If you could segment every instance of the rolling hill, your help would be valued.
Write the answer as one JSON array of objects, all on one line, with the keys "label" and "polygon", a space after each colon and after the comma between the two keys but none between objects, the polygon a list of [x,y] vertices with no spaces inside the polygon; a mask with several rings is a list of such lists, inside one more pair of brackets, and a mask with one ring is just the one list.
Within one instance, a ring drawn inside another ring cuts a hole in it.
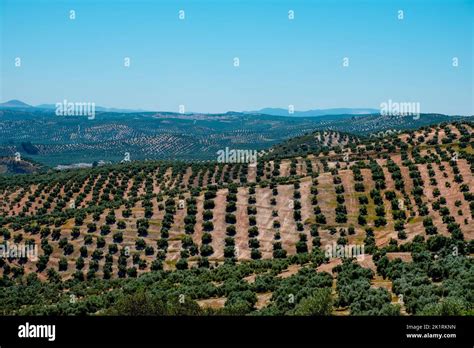
[{"label": "rolling hill", "polygon": [[[415,130],[370,137],[330,130],[313,132],[267,149],[256,163],[181,162],[177,161],[136,161],[93,168],[6,177],[0,177],[0,241],[38,246],[38,259],[14,258],[0,260],[4,291],[0,296],[1,311],[5,314],[55,313],[60,314],[124,314],[124,301],[163,301],[169,310],[193,315],[228,314],[285,315],[301,314],[366,315],[435,314],[447,309],[458,314],[472,314],[472,284],[468,282],[474,271],[471,255],[474,251],[473,140],[474,125],[470,122],[455,122],[423,127]],[[322,303],[317,314],[308,301]],[[141,294],[139,289],[147,289],[158,297]],[[177,300],[181,296],[188,299],[184,308]]]},{"label": "rolling hill", "polygon": [[[0,111],[0,157],[11,157],[16,152],[27,155],[33,160],[47,166],[69,165],[77,163],[110,162],[120,162],[128,151],[132,160],[156,160],[209,161],[216,160],[218,151],[226,148],[255,150],[260,151],[279,144],[285,140],[302,137],[315,131],[322,130],[348,133],[358,136],[377,136],[439,123],[467,120],[468,118],[431,114],[423,114],[417,121],[410,117],[397,117],[374,115],[334,115],[314,117],[288,117],[230,112],[222,114],[184,114],[165,112],[141,112],[137,113],[97,112],[93,121],[83,116],[56,116],[53,111],[46,109],[37,109],[19,110],[13,108]],[[25,154],[22,143],[29,142],[38,150],[33,154]]]}]

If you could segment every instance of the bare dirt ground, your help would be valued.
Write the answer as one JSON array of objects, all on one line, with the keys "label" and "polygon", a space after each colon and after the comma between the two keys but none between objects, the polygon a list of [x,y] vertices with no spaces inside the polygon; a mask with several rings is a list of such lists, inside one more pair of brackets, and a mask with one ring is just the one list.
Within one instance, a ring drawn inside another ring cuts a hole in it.
[{"label": "bare dirt ground", "polygon": [[290,265],[287,269],[278,274],[278,277],[285,278],[289,277],[297,273],[301,268],[301,266],[299,265]]},{"label": "bare dirt ground", "polygon": [[357,225],[357,219],[359,212],[358,195],[355,190],[355,183],[353,175],[352,170],[340,170],[339,172],[344,190],[345,205],[347,210],[347,215],[348,219],[347,224],[355,226]]},{"label": "bare dirt ground", "polygon": [[297,231],[296,230],[296,224],[293,215],[294,210],[290,202],[293,200],[293,195],[294,189],[292,185],[283,185],[278,188],[279,193],[277,197],[277,202],[276,209],[278,210],[279,214],[278,218],[281,224],[280,233],[281,237],[281,241],[284,249],[290,254],[296,254],[296,249],[295,245],[299,240]]},{"label": "bare dirt ground", "polygon": [[334,225],[335,223],[336,194],[335,192],[332,175],[329,173],[322,173],[318,178],[319,183],[318,188],[318,203],[321,209],[322,214],[326,217],[327,225]]},{"label": "bare dirt ground", "polygon": [[222,297],[218,298],[214,298],[198,300],[196,301],[201,308],[207,308],[218,309],[223,308],[227,299],[226,297]]},{"label": "bare dirt ground", "polygon": [[305,226],[304,232],[299,232],[305,234],[309,243],[307,243],[309,252],[311,252],[313,248],[311,240],[313,239],[310,234],[309,227],[310,222],[314,224],[314,218],[313,207],[311,203],[311,197],[312,197],[311,193],[312,181],[310,177],[305,177],[307,178],[302,179],[300,184],[301,200],[301,209],[302,221]]},{"label": "bare dirt ground", "polygon": [[262,254],[262,258],[267,259],[272,258],[273,246],[272,244],[274,236],[275,230],[273,227],[273,222],[275,219],[272,215],[273,205],[272,207],[269,200],[273,197],[272,190],[268,188],[257,188],[256,193],[256,197],[257,201],[256,205],[257,209],[257,226],[259,230],[259,239],[260,245],[259,249]]},{"label": "bare dirt ground", "polygon": [[214,216],[213,221],[214,226],[214,230],[211,234],[213,239],[211,244],[213,248],[214,252],[211,259],[224,260],[224,242],[226,235],[226,230],[227,224],[225,221],[226,198],[229,190],[225,189],[223,190],[219,190],[215,199],[214,198],[215,206],[213,212]]},{"label": "bare dirt ground", "polygon": [[237,225],[236,223],[237,232],[235,237],[235,241],[237,257],[242,260],[250,260],[250,250],[248,244],[249,237],[248,236],[249,223],[247,211],[247,207],[249,194],[247,188],[239,188],[237,195],[237,209],[236,213]]}]

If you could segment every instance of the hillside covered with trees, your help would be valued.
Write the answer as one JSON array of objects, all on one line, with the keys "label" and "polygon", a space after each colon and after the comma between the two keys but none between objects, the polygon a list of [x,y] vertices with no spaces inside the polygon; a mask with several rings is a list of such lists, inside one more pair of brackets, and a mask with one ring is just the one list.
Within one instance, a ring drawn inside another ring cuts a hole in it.
[{"label": "hillside covered with trees", "polygon": [[[472,255],[474,251],[474,179],[473,123],[455,122],[369,137],[336,131],[317,131],[269,148],[256,163],[181,162],[177,161],[139,161],[92,168],[21,175],[0,176],[0,241],[3,245],[18,244],[38,246],[38,258],[0,258],[0,312],[5,315],[74,315],[78,314],[129,315],[473,315],[474,272]],[[328,254],[328,249],[361,246],[364,253],[351,257]]]}]

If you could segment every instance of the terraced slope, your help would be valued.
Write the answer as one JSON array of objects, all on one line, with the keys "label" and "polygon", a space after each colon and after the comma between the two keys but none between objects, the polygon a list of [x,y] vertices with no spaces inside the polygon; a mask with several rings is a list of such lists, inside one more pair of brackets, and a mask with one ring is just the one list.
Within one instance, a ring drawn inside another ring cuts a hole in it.
[{"label": "terraced slope", "polygon": [[69,278],[79,270],[88,272],[89,276],[108,277],[126,276],[127,271],[141,273],[158,268],[171,269],[194,265],[204,256],[211,262],[221,263],[228,259],[244,260],[280,258],[335,244],[365,245],[366,249],[389,246],[393,251],[400,251],[417,236],[442,235],[470,241],[474,236],[472,188],[473,184],[472,125],[459,122],[378,139],[361,139],[332,132],[314,133],[315,143],[326,144],[324,149],[301,156],[278,159],[260,159],[257,164],[180,163],[148,161],[63,172],[5,178],[0,181],[1,240],[40,244],[40,261],[21,264],[14,260],[5,264],[1,272],[12,271],[21,266],[26,273],[37,272],[44,279],[48,267],[61,268],[61,277]]},{"label": "terraced slope", "polygon": [[[412,132],[367,138],[330,131],[314,133],[267,150],[256,163],[193,163],[145,161],[66,171],[52,171],[42,174],[4,176],[0,178],[0,240],[3,245],[32,245],[38,247],[38,258],[12,257],[0,259],[0,314],[97,314],[208,315],[212,314],[327,315],[471,314],[474,301],[470,279],[474,269],[471,256],[474,251],[473,138],[473,123],[453,123],[420,129]],[[136,303],[142,303],[146,312],[136,312]]]}]

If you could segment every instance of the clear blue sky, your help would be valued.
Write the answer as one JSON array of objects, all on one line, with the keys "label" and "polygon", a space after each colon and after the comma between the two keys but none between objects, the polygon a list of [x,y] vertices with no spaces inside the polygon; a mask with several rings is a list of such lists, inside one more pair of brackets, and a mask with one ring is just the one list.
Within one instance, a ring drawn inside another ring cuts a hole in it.
[{"label": "clear blue sky", "polygon": [[[1,50],[1,81],[0,100],[19,99],[31,104],[54,103],[64,100],[94,102],[101,106],[177,111],[180,104],[185,105],[187,111],[212,112],[251,110],[267,107],[288,107],[291,103],[297,110],[338,107],[378,107],[383,101],[420,102],[422,112],[436,112],[452,114],[473,114],[473,44],[474,0],[372,0],[334,1],[269,0],[219,1],[207,0],[131,1],[90,1],[0,0]],[[131,57],[131,67],[123,67],[124,57]],[[22,57],[22,67],[15,68],[15,57]],[[177,13],[181,9],[185,11],[186,20],[180,20]],[[288,20],[288,10],[295,10],[295,20]],[[240,58],[240,68],[233,67],[233,57]],[[70,9],[76,10],[76,20],[69,20]],[[349,68],[342,67],[343,57],[349,57]],[[397,19],[397,10],[404,10],[404,20]],[[452,57],[458,57],[459,67],[452,67]]]}]

